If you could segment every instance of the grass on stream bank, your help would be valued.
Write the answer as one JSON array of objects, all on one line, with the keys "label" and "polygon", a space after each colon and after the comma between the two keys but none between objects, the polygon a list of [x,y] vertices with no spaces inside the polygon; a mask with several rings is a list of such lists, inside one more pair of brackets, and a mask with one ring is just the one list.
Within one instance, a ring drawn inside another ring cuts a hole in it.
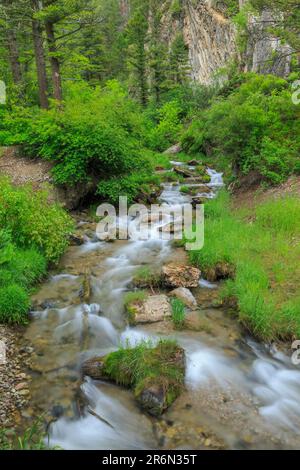
[{"label": "grass on stream bank", "polygon": [[222,191],[218,198],[206,205],[205,246],[201,251],[190,252],[190,260],[204,272],[213,267],[218,263],[228,263],[234,266],[236,273],[234,278],[226,281],[221,293],[223,299],[236,299],[238,307],[238,315],[241,322],[258,337],[268,341],[276,339],[286,340],[300,336],[300,294],[299,290],[300,278],[300,201],[295,197],[284,197],[266,202],[257,206],[254,211],[244,210],[232,210],[228,193]]}]

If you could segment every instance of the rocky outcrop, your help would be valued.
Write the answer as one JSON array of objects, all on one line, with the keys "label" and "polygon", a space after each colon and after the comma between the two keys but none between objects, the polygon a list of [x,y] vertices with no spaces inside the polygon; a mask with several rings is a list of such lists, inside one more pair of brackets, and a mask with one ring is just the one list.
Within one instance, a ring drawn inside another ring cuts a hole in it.
[{"label": "rocky outcrop", "polygon": [[170,46],[177,33],[182,32],[185,42],[188,47],[191,72],[191,76],[194,80],[204,84],[208,84],[212,82],[215,74],[219,69],[223,67],[237,54],[236,45],[236,32],[235,28],[229,19],[219,10],[215,6],[215,2],[208,0],[182,0],[181,5],[181,11],[174,13],[172,6],[172,1],[165,1],[165,11],[162,22],[163,24],[163,38]]},{"label": "rocky outcrop", "polygon": [[192,309],[198,308],[197,307],[197,302],[195,298],[189,289],[182,287],[172,290],[169,295],[173,297],[175,297],[179,299],[188,307]]},{"label": "rocky outcrop", "polygon": [[194,288],[199,286],[199,281],[201,273],[200,270],[194,267],[187,265],[168,264],[163,267],[162,271],[164,284],[168,287],[176,288],[180,287],[189,288]]},{"label": "rocky outcrop", "polygon": [[164,154],[169,155],[175,155],[181,152],[182,150],[181,146],[180,144],[176,144],[172,146],[165,151]]},{"label": "rocky outcrop", "polygon": [[[245,54],[238,51],[238,32],[227,12],[225,2],[214,0],[182,0],[180,9],[174,11],[174,0],[165,0],[163,4],[162,31],[162,39],[170,46],[178,33],[182,33],[188,49],[190,66],[190,75],[194,80],[203,84],[209,84],[216,80],[216,73],[234,60],[238,62],[244,71],[252,71],[260,73],[271,73],[286,77],[290,72],[291,58],[289,54],[290,49],[289,45],[281,45],[278,39],[270,34],[268,30],[275,16],[269,11],[264,11],[260,17],[249,16],[247,35],[246,39],[247,45]],[[239,0],[239,8],[243,8],[246,0]]]},{"label": "rocky outcrop", "polygon": [[252,71],[258,73],[265,74],[269,73],[283,77],[287,77],[290,73],[291,69],[291,57],[292,48],[287,44],[281,44],[280,40],[269,32],[270,27],[277,24],[275,15],[270,11],[263,11],[260,17],[252,16],[254,15],[249,16],[248,25],[248,38],[246,51],[244,55],[245,63],[244,72]]}]

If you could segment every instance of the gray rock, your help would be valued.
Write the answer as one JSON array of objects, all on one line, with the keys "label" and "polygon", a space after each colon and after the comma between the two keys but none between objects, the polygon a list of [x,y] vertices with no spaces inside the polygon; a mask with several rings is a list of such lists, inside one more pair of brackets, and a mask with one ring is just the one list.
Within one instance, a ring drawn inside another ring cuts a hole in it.
[{"label": "gray rock", "polygon": [[188,307],[192,309],[197,308],[197,302],[195,298],[189,289],[182,287],[180,287],[170,292],[169,296],[175,297],[179,299]]}]

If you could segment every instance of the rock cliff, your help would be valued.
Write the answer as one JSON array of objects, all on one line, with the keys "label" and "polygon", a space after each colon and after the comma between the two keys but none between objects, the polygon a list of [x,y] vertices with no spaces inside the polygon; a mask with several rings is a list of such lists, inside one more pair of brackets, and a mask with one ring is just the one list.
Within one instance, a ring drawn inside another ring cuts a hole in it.
[{"label": "rock cliff", "polygon": [[[238,62],[242,71],[254,71],[260,73],[272,73],[282,76],[287,76],[290,71],[290,57],[288,53],[290,49],[287,45],[282,46],[277,38],[273,37],[267,30],[274,19],[271,12],[266,11],[259,17],[249,16],[246,34],[247,38],[247,46],[245,52],[239,53],[237,45],[237,29],[227,14],[225,4],[218,0],[164,0],[162,7],[162,39],[170,45],[178,32],[182,32],[185,42],[188,47],[192,78],[201,83],[207,84],[212,82],[218,71],[234,60]],[[238,8],[243,8],[246,0],[239,0]]]}]

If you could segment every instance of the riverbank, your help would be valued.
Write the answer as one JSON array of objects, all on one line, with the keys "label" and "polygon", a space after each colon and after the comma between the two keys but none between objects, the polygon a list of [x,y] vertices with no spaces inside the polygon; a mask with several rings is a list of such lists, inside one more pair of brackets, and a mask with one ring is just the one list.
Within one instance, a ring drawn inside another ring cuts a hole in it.
[{"label": "riverbank", "polygon": [[24,416],[22,414],[25,408],[28,407],[30,400],[30,385],[31,377],[29,373],[30,362],[33,349],[28,341],[24,341],[25,327],[12,326],[4,325],[0,325],[0,339],[5,345],[6,357],[5,362],[0,364],[0,429],[4,428],[8,429],[13,428],[18,429]]},{"label": "riverbank", "polygon": [[[220,449],[227,448],[297,448],[297,439],[280,420],[282,402],[295,392],[293,384],[298,372],[289,368],[287,358],[278,360],[278,351],[270,349],[248,337],[244,328],[231,313],[233,307],[220,302],[220,295],[227,280],[217,279],[207,282],[205,264],[201,262],[202,279],[191,285],[192,302],[190,295],[186,299],[189,303],[179,324],[173,321],[173,314],[154,322],[148,321],[129,327],[124,309],[127,294],[142,287],[152,301],[156,295],[172,306],[170,287],[163,287],[153,279],[153,271],[159,273],[165,265],[176,262],[178,267],[187,265],[187,253],[177,246],[154,239],[147,242],[100,242],[95,238],[96,221],[89,210],[75,214],[76,230],[72,244],[62,257],[57,267],[32,298],[33,310],[30,325],[22,333],[22,340],[32,345],[31,356],[26,366],[26,372],[30,377],[30,403],[25,403],[21,413],[23,429],[33,423],[35,416],[45,416],[46,423],[51,423],[51,445],[58,445],[64,448],[107,448],[114,447],[175,449],[179,447]],[[80,369],[85,360],[97,356],[102,357],[118,349],[121,344],[136,344],[144,339],[156,342],[158,338],[172,338],[185,350],[187,360],[184,387],[181,394],[159,420],[143,413],[135,402],[132,392],[113,384],[82,379]],[[173,162],[179,175],[186,171],[186,179],[179,184],[165,183],[160,197],[163,202],[174,206],[199,196],[189,174],[193,170],[180,166],[180,162]],[[208,223],[219,221],[228,211],[224,205],[224,198],[221,193],[216,200],[207,204]],[[280,377],[281,373],[291,374],[287,381],[287,389],[283,394],[272,389],[272,377]],[[253,225],[253,218],[242,211],[237,222],[230,222],[226,228],[230,240],[237,223]],[[275,417],[275,428],[270,422],[269,407]],[[220,176],[210,171],[214,180],[220,184]],[[210,185],[198,182],[201,191]],[[291,418],[291,427],[298,420],[298,416]],[[174,271],[167,271],[174,282]],[[224,242],[224,230],[219,242]],[[272,393],[272,405],[267,404]],[[238,253],[236,243],[232,252]],[[139,427],[140,436],[133,431]],[[180,270],[176,268],[176,276],[180,276]],[[207,244],[215,239],[208,237]],[[259,390],[262,382],[265,391]]]}]

